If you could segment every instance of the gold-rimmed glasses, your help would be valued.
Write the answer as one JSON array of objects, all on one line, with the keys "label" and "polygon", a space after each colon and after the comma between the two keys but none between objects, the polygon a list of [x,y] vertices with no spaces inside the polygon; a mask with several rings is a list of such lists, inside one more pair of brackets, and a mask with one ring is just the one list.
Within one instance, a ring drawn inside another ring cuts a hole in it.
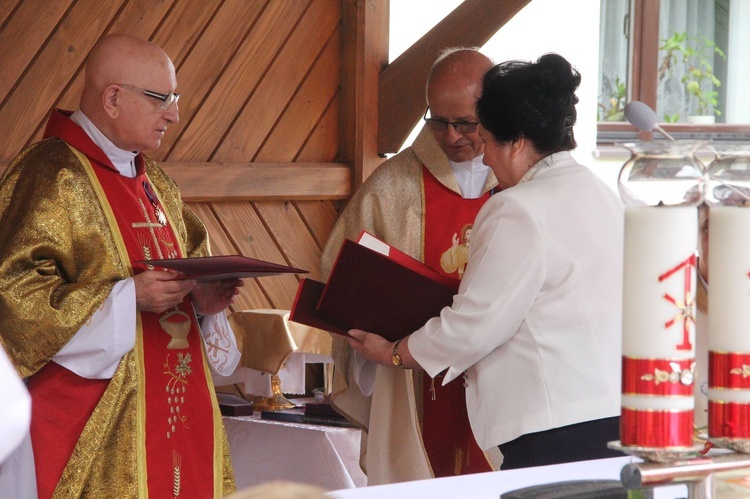
[{"label": "gold-rimmed glasses", "polygon": [[144,95],[161,101],[161,109],[168,110],[174,106],[178,101],[180,97],[180,93],[171,93],[165,94],[149,90],[126,84],[118,83],[117,85],[126,89],[143,94]]}]

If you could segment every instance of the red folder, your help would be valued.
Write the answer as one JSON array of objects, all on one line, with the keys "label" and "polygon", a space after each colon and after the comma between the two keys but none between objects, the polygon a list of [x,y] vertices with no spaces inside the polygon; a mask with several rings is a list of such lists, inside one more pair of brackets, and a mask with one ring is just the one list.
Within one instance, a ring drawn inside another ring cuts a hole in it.
[{"label": "red folder", "polygon": [[289,320],[303,324],[336,334],[348,336],[347,329],[336,324],[317,310],[317,306],[326,284],[307,278],[302,278],[290,313]]},{"label": "red folder", "polygon": [[[459,281],[436,272],[417,260],[365,233],[360,238],[360,243],[349,240],[344,241],[326,284],[308,279],[302,279],[290,316],[291,320],[339,334],[354,328],[376,333],[392,341],[403,337],[422,327],[429,319],[438,315],[443,307],[450,306],[458,288]],[[386,255],[367,246],[381,246]]]},{"label": "red folder", "polygon": [[137,263],[174,270],[183,273],[183,279],[195,279],[202,282],[234,278],[242,278],[261,277],[289,273],[308,273],[304,270],[238,255],[221,255],[215,256],[153,260],[142,260]]}]

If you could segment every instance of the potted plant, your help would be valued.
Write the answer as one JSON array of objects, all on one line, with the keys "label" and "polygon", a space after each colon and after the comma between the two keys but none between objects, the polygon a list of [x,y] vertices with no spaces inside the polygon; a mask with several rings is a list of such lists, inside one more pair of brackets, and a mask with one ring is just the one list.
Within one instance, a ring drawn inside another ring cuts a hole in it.
[{"label": "potted plant", "polygon": [[606,121],[615,122],[624,121],[624,109],[627,97],[627,87],[625,82],[621,80],[619,76],[616,76],[614,86],[602,96],[604,100],[598,103],[597,121]]},{"label": "potted plant", "polygon": [[[714,55],[726,59],[724,52],[718,47],[714,41],[702,36],[690,36],[686,32],[676,33],[666,39],[659,39],[662,44],[659,48],[664,54],[659,70],[658,77],[659,83],[676,69],[681,63],[684,73],[680,80],[687,94],[695,98],[695,106],[696,116],[688,116],[688,122],[714,123],[715,117],[722,113],[717,109],[719,92],[715,89],[721,85],[721,81],[714,75],[713,65]],[[675,121],[675,117],[671,116],[669,121]]]}]

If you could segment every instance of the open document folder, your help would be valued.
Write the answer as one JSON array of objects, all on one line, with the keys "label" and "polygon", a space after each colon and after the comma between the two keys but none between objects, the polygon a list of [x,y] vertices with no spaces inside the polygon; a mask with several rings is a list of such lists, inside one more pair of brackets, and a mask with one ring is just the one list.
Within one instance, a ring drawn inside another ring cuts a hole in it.
[{"label": "open document folder", "polygon": [[403,337],[422,327],[429,319],[438,315],[443,307],[450,306],[460,281],[437,272],[410,256],[363,231],[357,242],[345,239],[326,284],[309,279],[302,279],[290,315],[290,320],[338,334],[347,335],[347,331],[354,328],[376,333],[392,341]]}]

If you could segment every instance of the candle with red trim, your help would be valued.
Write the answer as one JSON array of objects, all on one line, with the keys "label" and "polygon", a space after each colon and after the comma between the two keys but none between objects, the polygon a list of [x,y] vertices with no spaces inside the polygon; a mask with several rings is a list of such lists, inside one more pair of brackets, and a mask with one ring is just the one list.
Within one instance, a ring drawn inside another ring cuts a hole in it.
[{"label": "candle with red trim", "polygon": [[731,206],[712,206],[710,210],[709,239],[710,243],[709,262],[709,276],[710,284],[708,324],[709,373],[709,436],[713,438],[750,439],[750,208]]},{"label": "candle with red trim", "polygon": [[621,437],[621,445],[654,448],[692,447],[693,433],[695,342],[695,304],[697,229],[697,211],[695,207],[639,207],[626,207],[625,232],[623,310],[623,343]]}]

